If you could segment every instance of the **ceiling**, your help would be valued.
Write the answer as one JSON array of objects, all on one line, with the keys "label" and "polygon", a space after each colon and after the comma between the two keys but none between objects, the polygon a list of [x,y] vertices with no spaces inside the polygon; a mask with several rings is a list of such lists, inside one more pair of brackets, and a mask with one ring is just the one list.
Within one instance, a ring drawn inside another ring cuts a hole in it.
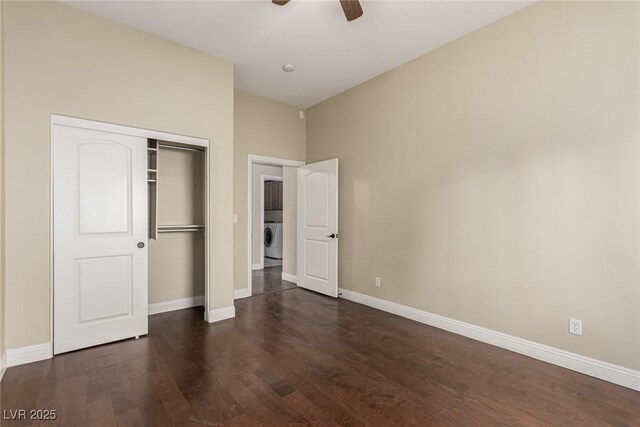
[{"label": "ceiling", "polygon": [[[238,0],[234,1],[99,1],[65,2],[75,7],[231,61],[235,64],[235,85],[237,89],[304,108],[315,104],[411,60],[459,37],[530,5],[534,1],[439,1],[361,0],[364,16],[347,23],[338,0],[293,0],[285,6],[273,5],[270,0]],[[290,74],[281,70],[285,63],[294,64],[297,69]]]}]

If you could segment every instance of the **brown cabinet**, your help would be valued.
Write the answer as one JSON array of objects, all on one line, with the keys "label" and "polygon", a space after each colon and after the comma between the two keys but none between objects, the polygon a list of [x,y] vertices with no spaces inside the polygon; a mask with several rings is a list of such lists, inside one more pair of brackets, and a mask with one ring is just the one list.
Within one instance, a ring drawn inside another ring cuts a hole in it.
[{"label": "brown cabinet", "polygon": [[282,182],[274,181],[265,181],[265,191],[264,210],[282,210],[283,200],[283,187]]}]

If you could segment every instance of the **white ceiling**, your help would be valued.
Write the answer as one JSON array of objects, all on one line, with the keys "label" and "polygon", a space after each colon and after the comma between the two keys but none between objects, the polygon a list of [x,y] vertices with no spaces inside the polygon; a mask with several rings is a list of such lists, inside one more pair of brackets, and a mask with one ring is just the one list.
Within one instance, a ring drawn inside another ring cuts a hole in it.
[{"label": "white ceiling", "polygon": [[[347,23],[338,0],[292,0],[285,6],[273,5],[270,0],[239,0],[233,1],[87,1],[66,3],[109,19],[200,50],[235,63],[235,85],[237,89],[306,108],[400,65],[448,42],[530,5],[534,1],[437,1],[361,0],[364,16]],[[297,70],[291,74],[283,72],[281,66],[286,63],[296,64]]]}]

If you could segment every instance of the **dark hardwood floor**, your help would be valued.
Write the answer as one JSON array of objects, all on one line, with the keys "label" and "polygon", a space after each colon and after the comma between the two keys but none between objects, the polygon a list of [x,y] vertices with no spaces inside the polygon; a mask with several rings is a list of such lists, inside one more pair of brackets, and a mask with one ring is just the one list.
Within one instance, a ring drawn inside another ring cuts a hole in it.
[{"label": "dark hardwood floor", "polygon": [[[264,294],[236,301],[236,318],[213,324],[204,324],[202,309],[189,309],[151,316],[148,336],[61,355],[52,359],[8,369],[1,384],[2,409],[57,409],[59,418],[49,424],[69,426],[82,425],[190,425],[271,426],[298,425],[393,426],[404,425],[437,426],[621,426],[640,425],[640,393],[344,300],[336,300],[299,289]],[[15,424],[3,419],[2,426]]]},{"label": "dark hardwood floor", "polygon": [[254,270],[252,273],[252,294],[253,296],[265,293],[296,288],[296,284],[291,282],[287,281],[281,279],[282,273],[282,265],[277,266],[267,267],[261,270]]}]

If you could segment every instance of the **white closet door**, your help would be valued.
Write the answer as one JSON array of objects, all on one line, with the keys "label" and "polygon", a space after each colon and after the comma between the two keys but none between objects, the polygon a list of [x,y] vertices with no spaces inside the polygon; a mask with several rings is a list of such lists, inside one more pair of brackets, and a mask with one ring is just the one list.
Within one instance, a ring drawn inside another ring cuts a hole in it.
[{"label": "white closet door", "polygon": [[54,267],[54,353],[60,353],[145,334],[147,333],[147,262],[148,216],[146,172],[147,166],[146,139],[107,132],[55,125],[53,129]]}]

